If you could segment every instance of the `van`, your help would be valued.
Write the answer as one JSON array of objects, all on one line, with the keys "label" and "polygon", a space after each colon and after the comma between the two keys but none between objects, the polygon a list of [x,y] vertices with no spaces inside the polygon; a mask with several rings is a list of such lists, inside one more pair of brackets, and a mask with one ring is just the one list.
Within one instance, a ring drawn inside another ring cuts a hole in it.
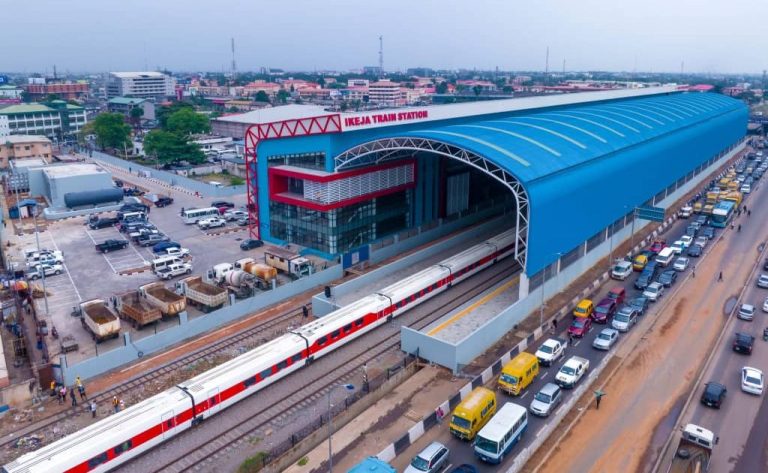
[{"label": "van", "polygon": [[673,248],[668,247],[661,250],[656,257],[655,260],[658,264],[664,267],[668,266],[672,262],[675,257],[675,253]]},{"label": "van", "polygon": [[539,373],[539,365],[537,357],[527,352],[521,352],[503,367],[498,383],[500,389],[511,395],[520,395],[523,389],[529,386]]},{"label": "van", "polygon": [[157,270],[165,268],[173,264],[178,264],[183,262],[178,257],[172,256],[163,257],[157,258],[151,261],[151,271],[156,272]]},{"label": "van", "polygon": [[580,301],[574,309],[573,312],[574,317],[586,318],[591,316],[594,310],[594,306],[592,301],[588,299],[584,299]]},{"label": "van", "polygon": [[146,214],[142,212],[125,212],[118,215],[121,223],[125,224],[133,222],[142,222],[146,221]]},{"label": "van", "polygon": [[477,433],[490,419],[496,411],[496,397],[494,392],[483,387],[478,387],[473,390],[462,402],[457,405],[453,412],[449,426],[450,432],[454,435],[461,439],[470,440],[474,439]]},{"label": "van", "polygon": [[405,468],[404,473],[437,473],[443,470],[448,464],[450,452],[448,448],[439,442],[432,442],[412,459],[411,463]]}]

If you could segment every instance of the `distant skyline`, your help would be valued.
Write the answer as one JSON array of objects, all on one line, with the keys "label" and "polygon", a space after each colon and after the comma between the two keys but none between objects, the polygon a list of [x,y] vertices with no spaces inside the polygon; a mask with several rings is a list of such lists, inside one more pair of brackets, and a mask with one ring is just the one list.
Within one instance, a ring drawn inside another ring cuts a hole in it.
[{"label": "distant skyline", "polygon": [[230,38],[235,38],[237,70],[250,71],[265,67],[293,70],[347,70],[378,65],[378,35],[384,35],[384,67],[388,72],[421,66],[435,69],[544,70],[546,50],[549,46],[549,71],[576,70],[680,72],[682,64],[685,72],[758,74],[768,67],[765,52],[768,47],[763,18],[768,18],[768,1],[740,0],[705,2],[690,0],[646,0],[642,2],[583,0],[577,2],[562,0],[523,3],[500,0],[441,0],[368,2],[343,0],[278,2],[221,0],[203,2],[192,0],[38,0],[34,2],[2,0],[4,51],[0,61],[0,72],[52,73],[54,64],[59,72],[94,72],[168,69],[172,71],[231,71]]}]

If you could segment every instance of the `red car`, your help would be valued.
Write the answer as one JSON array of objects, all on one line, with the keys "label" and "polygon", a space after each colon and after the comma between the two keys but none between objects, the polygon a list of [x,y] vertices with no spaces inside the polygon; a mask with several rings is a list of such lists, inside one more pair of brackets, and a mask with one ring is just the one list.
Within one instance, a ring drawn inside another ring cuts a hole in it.
[{"label": "red car", "polygon": [[596,323],[606,324],[616,311],[617,307],[617,304],[615,300],[609,297],[605,297],[607,298],[602,299],[595,308],[591,316]]},{"label": "red car", "polygon": [[580,338],[584,337],[589,331],[592,325],[592,320],[589,318],[583,318],[579,317],[573,319],[569,327],[568,332],[572,336]]},{"label": "red car", "polygon": [[663,249],[667,247],[666,242],[663,240],[655,240],[651,245],[649,249],[652,253],[657,254]]},{"label": "red car", "polygon": [[607,298],[613,299],[616,303],[618,305],[622,304],[625,300],[626,292],[624,288],[620,286],[616,286],[611,289],[607,294]]}]

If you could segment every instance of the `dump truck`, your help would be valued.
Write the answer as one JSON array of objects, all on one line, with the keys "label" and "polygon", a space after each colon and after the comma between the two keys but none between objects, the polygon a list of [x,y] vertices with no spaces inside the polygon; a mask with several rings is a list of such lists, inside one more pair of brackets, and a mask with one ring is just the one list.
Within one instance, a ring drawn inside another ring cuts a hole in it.
[{"label": "dump truck", "polygon": [[675,455],[666,473],[704,473],[709,471],[710,459],[714,446],[718,441],[713,432],[709,430],[694,424],[687,424],[682,431],[680,440],[675,451]]},{"label": "dump truck", "polygon": [[223,285],[239,299],[250,297],[254,294],[254,290],[259,284],[255,276],[240,269],[236,269],[227,273],[223,282]]},{"label": "dump truck", "polygon": [[267,289],[271,288],[272,283],[277,277],[277,270],[272,266],[262,263],[257,262],[252,258],[244,258],[235,262],[234,267],[252,275],[256,278],[258,284],[261,289]]},{"label": "dump truck", "polygon": [[93,340],[99,343],[109,339],[118,337],[120,332],[120,320],[108,307],[104,300],[97,299],[80,303],[81,323],[84,328],[91,333]]},{"label": "dump truck", "polygon": [[186,298],[166,288],[164,284],[159,282],[144,285],[139,288],[139,292],[145,300],[160,310],[163,317],[170,317],[175,316],[186,309]]},{"label": "dump truck", "polygon": [[201,276],[184,278],[176,283],[177,292],[186,296],[188,303],[199,308],[206,313],[220,308],[228,301],[228,294],[226,289],[204,282]]},{"label": "dump truck", "polygon": [[162,318],[162,314],[159,309],[149,303],[135,291],[132,291],[115,296],[115,305],[121,317],[130,321],[131,325],[135,328],[140,329],[149,324],[157,321]]},{"label": "dump truck", "polygon": [[275,247],[271,247],[264,251],[266,264],[286,273],[292,278],[296,279],[310,275],[314,272],[314,267],[309,259],[289,250]]}]

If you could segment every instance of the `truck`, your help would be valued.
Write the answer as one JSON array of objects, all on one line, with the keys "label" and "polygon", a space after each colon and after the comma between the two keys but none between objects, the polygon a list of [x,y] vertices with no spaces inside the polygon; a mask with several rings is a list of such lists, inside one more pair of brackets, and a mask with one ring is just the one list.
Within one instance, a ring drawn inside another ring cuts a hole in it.
[{"label": "truck", "polygon": [[208,274],[209,278],[210,279],[219,284],[224,283],[226,275],[230,272],[234,270],[233,264],[229,263],[219,263],[221,264],[214,265]]},{"label": "truck", "polygon": [[271,266],[263,263],[259,263],[252,258],[243,258],[235,262],[234,267],[252,275],[256,278],[260,288],[265,289],[271,288],[272,283],[277,277],[277,270]]},{"label": "truck", "polygon": [[80,304],[81,322],[83,328],[90,332],[94,341],[100,343],[106,340],[118,337],[120,332],[120,320],[108,307],[104,300],[98,299],[94,299]]},{"label": "truck", "polygon": [[95,245],[96,250],[102,253],[105,253],[122,249],[128,247],[129,242],[125,240],[120,240],[110,239]]},{"label": "truck", "polygon": [[139,292],[144,299],[152,305],[159,309],[163,317],[169,317],[177,315],[186,309],[186,298],[170,290],[161,282],[157,282],[144,285],[139,288]]},{"label": "truck", "polygon": [[538,359],[540,364],[546,366],[550,366],[559,359],[564,356],[568,343],[566,340],[559,338],[550,338],[543,343],[535,353],[535,355]]},{"label": "truck", "polygon": [[185,274],[190,274],[192,271],[192,263],[183,262],[181,263],[174,263],[166,266],[155,271],[155,274],[161,279],[165,280],[169,280],[174,277],[179,276]]},{"label": "truck", "polygon": [[114,302],[119,315],[123,318],[129,320],[134,328],[140,329],[149,324],[157,321],[162,318],[162,314],[159,309],[149,303],[136,291],[132,291],[115,296]]},{"label": "truck", "polygon": [[259,284],[255,276],[240,269],[235,269],[226,273],[223,283],[222,284],[239,299],[250,297],[254,294],[254,290]]},{"label": "truck", "polygon": [[675,451],[675,455],[667,470],[667,473],[704,473],[709,471],[710,461],[711,456],[714,446],[718,443],[718,439],[713,432],[697,425],[689,423],[683,428],[680,440]]},{"label": "truck", "polygon": [[556,384],[563,388],[573,388],[584,376],[587,372],[590,364],[589,360],[578,356],[573,356],[565,362],[556,375],[555,380]]},{"label": "truck", "polygon": [[184,278],[176,283],[177,292],[185,296],[189,304],[198,307],[206,313],[220,308],[228,301],[228,294],[226,289],[204,282],[201,276]]},{"label": "truck", "polygon": [[264,251],[266,265],[267,264],[285,273],[295,279],[307,276],[314,272],[314,268],[311,261],[307,258],[303,257],[298,254],[282,248],[270,247]]}]

